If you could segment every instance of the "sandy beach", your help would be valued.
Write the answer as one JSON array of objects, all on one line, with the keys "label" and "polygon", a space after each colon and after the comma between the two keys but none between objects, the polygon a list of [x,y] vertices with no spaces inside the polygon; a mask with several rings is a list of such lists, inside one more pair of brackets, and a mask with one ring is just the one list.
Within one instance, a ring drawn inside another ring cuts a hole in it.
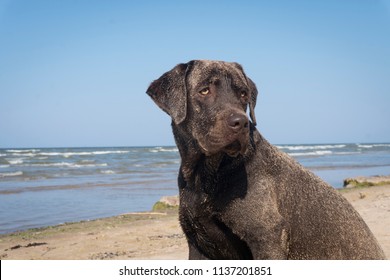
[{"label": "sandy beach", "polygon": [[[9,259],[23,260],[34,259],[42,259],[46,260],[57,259],[65,260],[69,259],[76,260],[90,259],[94,260],[115,259],[186,259],[188,253],[186,241],[179,225],[177,211],[172,210],[164,213],[129,213],[114,217],[80,222],[4,235],[0,235],[0,259],[4,260]],[[361,188],[342,189],[341,193],[347,198],[361,215],[373,232],[385,252],[387,259],[390,259],[390,185]]]}]

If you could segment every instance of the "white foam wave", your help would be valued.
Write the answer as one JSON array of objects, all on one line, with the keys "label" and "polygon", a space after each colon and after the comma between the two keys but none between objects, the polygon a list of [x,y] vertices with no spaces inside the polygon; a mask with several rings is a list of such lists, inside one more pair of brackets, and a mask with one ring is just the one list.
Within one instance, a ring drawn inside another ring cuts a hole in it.
[{"label": "white foam wave", "polygon": [[30,157],[34,157],[38,154],[32,153],[14,153],[13,156],[17,156]]},{"label": "white foam wave", "polygon": [[19,176],[23,175],[23,172],[21,171],[16,171],[18,172],[1,173],[0,174],[0,178],[5,177],[10,177]]},{"label": "white foam wave", "polygon": [[371,145],[364,145],[358,144],[358,147],[361,148],[372,148],[375,146]]},{"label": "white foam wave", "polygon": [[294,145],[280,146],[276,146],[280,149],[285,149],[293,151],[298,150],[320,150],[333,149],[344,148],[347,146],[344,144],[337,144],[333,145],[308,145],[310,146],[302,145]]},{"label": "white foam wave", "polygon": [[366,148],[368,149],[378,147],[390,147],[390,144],[358,144],[356,145],[360,148]]},{"label": "white foam wave", "polygon": [[43,152],[39,153],[39,155],[46,156],[56,156],[61,155],[64,153],[54,152]]},{"label": "white foam wave", "polygon": [[333,152],[328,150],[324,150],[326,151],[316,151],[312,152],[292,153],[288,153],[289,155],[294,156],[321,156],[326,155],[333,154]]},{"label": "white foam wave", "polygon": [[13,153],[33,153],[41,151],[38,149],[23,149],[19,150],[15,149],[9,149],[11,150],[6,150],[6,152]]},{"label": "white foam wave", "polygon": [[156,147],[154,148],[149,149],[149,152],[157,153],[160,152],[178,152],[178,149],[176,147],[172,148]]},{"label": "white foam wave", "polygon": [[2,156],[7,156],[7,154],[0,154],[0,158]]},{"label": "white foam wave", "polygon": [[15,165],[22,164],[24,162],[23,159],[24,158],[18,158],[10,159],[8,158],[6,159],[10,164]]},{"label": "white foam wave", "polygon": [[104,174],[114,174],[116,173],[112,170],[102,170],[101,173]]},{"label": "white foam wave", "polygon": [[10,165],[0,165],[0,168],[6,168],[10,167]]},{"label": "white foam wave", "polygon": [[123,154],[131,152],[129,151],[95,151],[97,152],[93,152],[91,153],[95,155],[110,154]]},{"label": "white foam wave", "polygon": [[105,167],[109,165],[107,163],[97,164],[80,164],[65,162],[59,162],[57,163],[45,163],[28,165],[28,166],[47,167],[63,167],[74,168],[93,167]]},{"label": "white foam wave", "polygon": [[129,153],[129,151],[95,151],[91,152],[43,152],[39,153],[39,155],[46,156],[62,156],[66,158],[73,156],[81,156],[96,155],[115,154],[120,154]]},{"label": "white foam wave", "polygon": [[340,155],[348,155],[357,154],[361,154],[361,152],[357,151],[359,152],[336,152],[333,154]]}]

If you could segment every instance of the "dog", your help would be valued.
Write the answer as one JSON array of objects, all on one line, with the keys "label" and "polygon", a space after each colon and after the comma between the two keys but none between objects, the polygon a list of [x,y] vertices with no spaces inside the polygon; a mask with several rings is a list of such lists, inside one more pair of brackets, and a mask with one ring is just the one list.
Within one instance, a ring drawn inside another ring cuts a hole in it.
[{"label": "dog", "polygon": [[220,61],[194,60],[187,63],[179,64],[151,83],[146,92],[156,104],[172,118],[172,130],[181,158],[181,163],[178,178],[180,200],[179,213],[179,221],[188,241],[189,251],[189,259],[345,259],[385,259],[384,254],[373,234],[360,216],[349,203],[335,189],[307,170],[289,156],[266,141],[256,128],[255,108],[258,92],[255,84],[245,73],[240,64]]}]

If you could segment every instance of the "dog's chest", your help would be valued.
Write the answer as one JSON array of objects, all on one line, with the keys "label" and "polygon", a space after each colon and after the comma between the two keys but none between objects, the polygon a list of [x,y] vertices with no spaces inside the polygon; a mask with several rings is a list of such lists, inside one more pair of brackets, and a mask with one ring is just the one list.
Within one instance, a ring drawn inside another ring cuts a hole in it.
[{"label": "dog's chest", "polygon": [[181,193],[180,219],[181,225],[187,237],[188,241],[204,255],[208,258],[213,259],[251,259],[252,255],[247,246],[238,236],[233,233],[232,229],[225,225],[221,219],[221,211],[209,198],[206,194],[201,194],[193,192],[189,190],[182,190]]}]

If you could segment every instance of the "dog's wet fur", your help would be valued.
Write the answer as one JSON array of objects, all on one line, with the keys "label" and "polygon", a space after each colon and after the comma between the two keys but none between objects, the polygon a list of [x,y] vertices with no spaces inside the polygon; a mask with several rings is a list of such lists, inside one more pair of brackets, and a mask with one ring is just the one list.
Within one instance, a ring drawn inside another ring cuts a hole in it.
[{"label": "dog's wet fur", "polygon": [[[196,60],[180,64],[164,74],[150,85],[147,92],[158,106],[171,116],[173,133],[181,158],[178,182],[180,194],[179,220],[188,241],[190,259],[385,259],[384,253],[370,230],[360,216],[346,200],[335,190],[290,157],[266,141],[257,130],[254,110],[257,98],[257,89],[252,80],[248,78],[239,64],[219,61]],[[250,118],[245,114],[249,108]]]}]

